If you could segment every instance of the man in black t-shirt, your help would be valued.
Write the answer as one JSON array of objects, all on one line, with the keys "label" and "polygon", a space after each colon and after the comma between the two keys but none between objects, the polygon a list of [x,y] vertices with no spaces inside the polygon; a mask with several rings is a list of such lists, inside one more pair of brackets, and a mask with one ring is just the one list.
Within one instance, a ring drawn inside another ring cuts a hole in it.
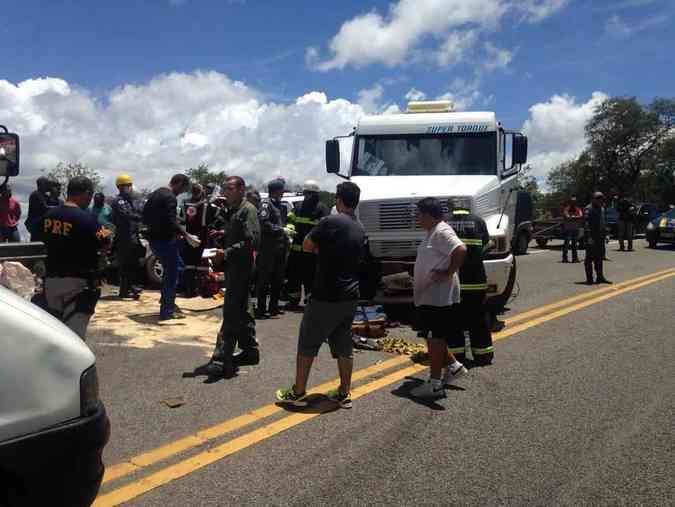
[{"label": "man in black t-shirt", "polygon": [[306,406],[306,386],[312,364],[322,343],[328,340],[333,357],[337,359],[341,385],[327,396],[344,408],[351,408],[351,381],[353,362],[352,324],[359,298],[359,274],[361,260],[364,254],[365,234],[363,228],[354,215],[360,196],[360,188],[352,182],[345,182],[338,185],[336,195],[336,206],[339,213],[324,218],[306,237],[303,244],[304,251],[316,254],[318,261],[310,300],[305,309],[299,334],[295,385],[289,388],[277,390],[276,396],[279,401],[296,406]]},{"label": "man in black t-shirt", "polygon": [[101,227],[95,216],[86,211],[92,199],[94,189],[92,181],[85,177],[75,177],[68,182],[67,199],[65,203],[48,211],[43,217],[40,232],[47,249],[46,270],[44,293],[48,311],[56,316],[84,340],[89,321],[94,312],[100,293],[97,280],[98,252],[102,245],[110,237],[110,231]]},{"label": "man in black t-shirt", "polygon": [[172,177],[168,186],[160,188],[151,193],[143,208],[143,221],[148,229],[147,233],[149,238],[151,249],[160,261],[163,269],[160,305],[160,321],[184,318],[176,310],[175,301],[178,278],[184,267],[179,251],[178,236],[183,235],[191,246],[199,246],[200,242],[198,238],[186,232],[184,227],[178,222],[176,196],[190,189],[190,180],[185,174],[177,174]]}]

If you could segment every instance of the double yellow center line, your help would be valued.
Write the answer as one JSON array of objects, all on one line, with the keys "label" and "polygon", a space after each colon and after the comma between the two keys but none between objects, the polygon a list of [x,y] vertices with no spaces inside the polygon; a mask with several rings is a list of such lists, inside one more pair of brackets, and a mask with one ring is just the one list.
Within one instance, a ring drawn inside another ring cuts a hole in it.
[{"label": "double yellow center line", "polygon": [[[100,507],[119,505],[182,477],[291,428],[317,417],[321,413],[293,413],[245,434],[159,470],[145,477],[100,496],[93,505]],[[197,447],[203,446],[215,439],[253,425],[283,411],[277,404],[270,404],[132,458],[128,461],[108,468],[103,479],[104,484],[141,471],[150,466]],[[506,329],[493,335],[494,342],[614,297],[675,276],[675,267],[665,270],[591,291],[518,314],[506,321]],[[410,362],[406,356],[399,356],[354,372],[353,379],[354,383],[381,374],[379,378],[354,388],[351,398],[356,399],[401,380],[410,375],[425,370],[425,366],[414,364],[385,375],[385,371]],[[339,378],[313,388],[310,393],[321,393],[338,386]]]}]

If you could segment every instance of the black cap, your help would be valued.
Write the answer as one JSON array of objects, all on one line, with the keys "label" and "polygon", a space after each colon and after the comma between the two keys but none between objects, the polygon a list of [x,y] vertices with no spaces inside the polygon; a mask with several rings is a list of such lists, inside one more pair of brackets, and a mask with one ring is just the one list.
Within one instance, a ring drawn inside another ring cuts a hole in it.
[{"label": "black cap", "polygon": [[276,179],[271,181],[268,184],[268,192],[278,191],[281,190],[283,191],[285,188],[285,182],[280,179]]}]

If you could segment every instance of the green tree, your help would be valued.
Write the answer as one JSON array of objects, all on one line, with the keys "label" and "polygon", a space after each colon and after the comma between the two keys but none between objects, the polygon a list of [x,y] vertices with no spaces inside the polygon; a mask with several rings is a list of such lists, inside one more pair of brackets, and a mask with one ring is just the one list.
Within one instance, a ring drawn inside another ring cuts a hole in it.
[{"label": "green tree", "polygon": [[227,179],[228,175],[223,171],[212,172],[207,163],[201,163],[195,168],[188,169],[186,174],[193,181],[199,183],[204,186],[208,184],[213,183],[223,188]]},{"label": "green tree", "polygon": [[661,144],[667,139],[675,117],[675,105],[671,99],[657,99],[648,107],[643,106],[633,97],[614,97],[603,101],[596,109],[593,116],[586,126],[586,132],[592,164],[597,173],[596,180],[608,190],[631,194],[642,176],[654,167],[656,155]]},{"label": "green tree", "polygon": [[54,168],[45,174],[48,178],[58,181],[61,187],[62,197],[65,197],[68,181],[77,176],[84,176],[89,178],[94,184],[95,191],[102,191],[102,179],[99,173],[95,170],[81,163],[69,163],[59,162]]}]

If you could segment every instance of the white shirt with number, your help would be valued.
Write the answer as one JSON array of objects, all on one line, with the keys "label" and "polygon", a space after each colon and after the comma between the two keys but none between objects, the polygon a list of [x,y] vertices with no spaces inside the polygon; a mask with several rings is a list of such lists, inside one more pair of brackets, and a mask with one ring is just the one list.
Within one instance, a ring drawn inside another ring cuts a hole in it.
[{"label": "white shirt with number", "polygon": [[460,284],[457,272],[439,282],[432,281],[432,271],[437,270],[448,270],[451,253],[459,246],[464,245],[450,225],[445,222],[441,221],[427,235],[418,248],[414,271],[414,306],[420,306],[424,305],[441,307],[459,303],[460,299]]}]

